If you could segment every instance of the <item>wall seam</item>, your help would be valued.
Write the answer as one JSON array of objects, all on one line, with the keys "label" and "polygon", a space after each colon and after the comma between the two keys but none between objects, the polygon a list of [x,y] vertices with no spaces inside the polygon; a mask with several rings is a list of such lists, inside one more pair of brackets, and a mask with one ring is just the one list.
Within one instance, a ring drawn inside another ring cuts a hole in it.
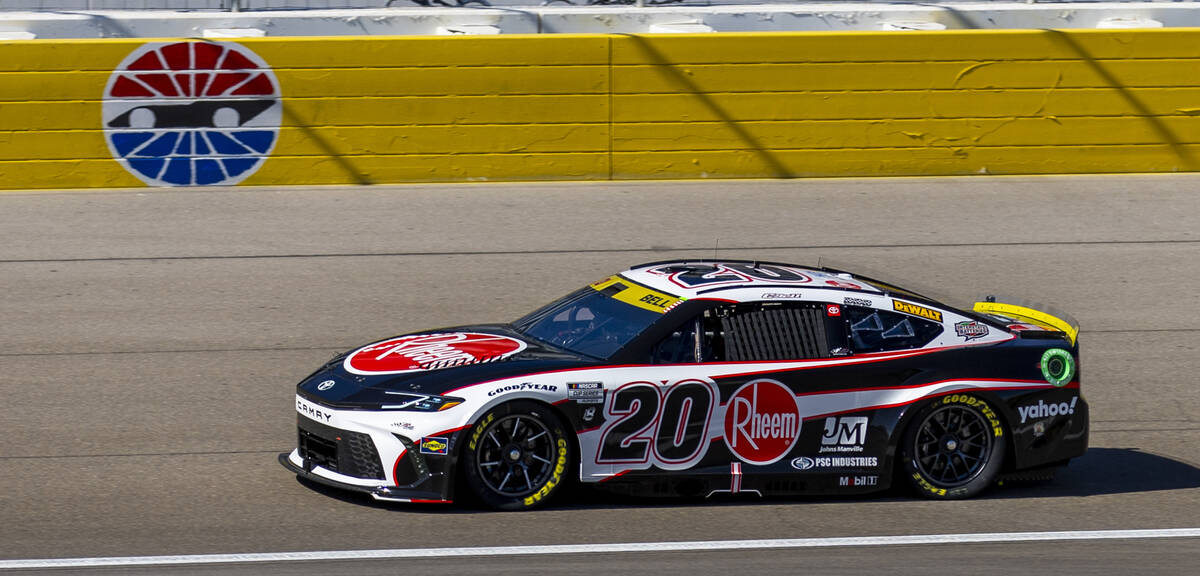
[{"label": "wall seam", "polygon": [[614,180],[614,155],[613,157],[615,128],[614,119],[614,88],[613,81],[614,75],[613,71],[614,67],[613,58],[613,35],[607,35],[606,40],[608,51],[607,67],[608,73],[608,152],[607,160],[608,168],[608,181]]}]

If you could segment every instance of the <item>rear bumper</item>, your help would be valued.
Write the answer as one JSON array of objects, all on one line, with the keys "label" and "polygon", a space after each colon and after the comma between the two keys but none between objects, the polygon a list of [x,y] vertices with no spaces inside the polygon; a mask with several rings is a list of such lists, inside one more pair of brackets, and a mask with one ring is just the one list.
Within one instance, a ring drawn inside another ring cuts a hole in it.
[{"label": "rear bumper", "polygon": [[343,490],[368,494],[374,499],[384,501],[424,503],[451,503],[450,499],[439,490],[424,490],[416,488],[391,486],[376,484],[362,484],[336,479],[336,474],[301,458],[297,449],[289,453],[279,453],[278,458],[279,463],[301,478],[323,485]]},{"label": "rear bumper", "polygon": [[1013,444],[1016,451],[1012,468],[1018,471],[1062,464],[1071,459],[1083,456],[1089,447],[1090,407],[1076,387],[1058,388],[1025,395],[1012,403],[1009,418]]}]

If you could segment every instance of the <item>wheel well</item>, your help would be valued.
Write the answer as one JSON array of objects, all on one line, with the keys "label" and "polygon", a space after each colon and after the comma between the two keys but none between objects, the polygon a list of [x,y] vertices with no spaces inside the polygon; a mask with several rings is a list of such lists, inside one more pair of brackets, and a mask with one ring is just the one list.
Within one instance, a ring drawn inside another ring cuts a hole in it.
[{"label": "wheel well", "polygon": [[[1005,410],[994,410],[1000,422],[1005,433],[1004,437],[1005,447],[1004,459],[1001,464],[1001,473],[1007,472],[1015,469],[1016,465],[1016,456],[1015,435],[1011,424]],[[989,397],[989,401],[994,402],[994,405],[1000,406],[999,400],[993,397]]]},{"label": "wheel well", "polygon": [[903,443],[910,427],[914,425],[914,415],[926,407],[939,401],[950,394],[969,394],[979,397],[993,407],[993,412],[999,420],[1005,433],[1002,437],[1005,449],[1001,466],[1001,471],[1011,471],[1015,461],[1012,428],[1004,411],[995,408],[1003,404],[995,396],[984,391],[967,390],[962,392],[957,390],[938,394],[909,405],[899,419],[894,436],[895,440],[889,447],[889,454],[892,464],[890,468],[892,482],[902,477],[903,467],[902,455],[903,451]]},{"label": "wheel well", "polygon": [[572,453],[572,460],[569,464],[570,468],[576,473],[572,476],[575,480],[579,480],[579,469],[578,467],[581,457],[579,440],[570,418],[557,406],[540,400],[525,399],[529,401],[547,408],[557,416],[563,424],[566,432],[571,443]]},{"label": "wheel well", "polygon": [[[452,477],[449,482],[451,500],[458,493],[463,481],[463,475],[459,473],[462,462],[462,454],[467,445],[466,439],[475,428],[480,418],[503,405],[518,401],[532,403],[547,409],[559,418],[568,434],[572,447],[573,460],[570,464],[576,472],[572,478],[579,481],[578,463],[581,456],[579,440],[570,420],[563,411],[554,405],[535,398],[521,397],[505,400],[477,413],[470,424],[461,430],[462,436],[455,449],[453,465],[451,469]],[[463,493],[470,493],[464,489]]]}]

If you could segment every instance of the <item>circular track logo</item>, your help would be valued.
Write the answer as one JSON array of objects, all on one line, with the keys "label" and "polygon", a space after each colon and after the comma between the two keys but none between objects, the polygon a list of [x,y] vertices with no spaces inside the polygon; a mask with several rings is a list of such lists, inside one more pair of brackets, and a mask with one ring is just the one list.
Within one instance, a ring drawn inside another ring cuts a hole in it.
[{"label": "circular track logo", "polygon": [[127,56],[110,76],[105,89],[102,110],[105,137],[111,154],[132,174],[151,186],[235,185],[254,173],[269,156],[277,140],[282,113],[279,83],[265,61],[245,47],[232,43],[186,41],[144,44]]},{"label": "circular track logo", "polygon": [[726,443],[733,454],[746,463],[758,465],[775,463],[789,453],[798,440],[802,419],[794,396],[790,389],[777,381],[763,379],[747,383],[734,392],[726,406],[724,428]]},{"label": "circular track logo", "polygon": [[362,375],[395,374],[501,360],[525,349],[527,343],[505,336],[466,332],[413,335],[394,338],[369,345],[350,354],[344,361],[344,368],[349,372]]}]

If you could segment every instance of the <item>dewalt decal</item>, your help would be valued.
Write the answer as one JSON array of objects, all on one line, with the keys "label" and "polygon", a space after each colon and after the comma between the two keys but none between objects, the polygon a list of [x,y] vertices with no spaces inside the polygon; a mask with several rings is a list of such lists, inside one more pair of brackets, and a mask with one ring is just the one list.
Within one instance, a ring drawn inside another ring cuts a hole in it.
[{"label": "dewalt decal", "polygon": [[893,306],[896,311],[924,318],[938,322],[942,322],[942,312],[918,305],[898,300],[893,300]]}]

